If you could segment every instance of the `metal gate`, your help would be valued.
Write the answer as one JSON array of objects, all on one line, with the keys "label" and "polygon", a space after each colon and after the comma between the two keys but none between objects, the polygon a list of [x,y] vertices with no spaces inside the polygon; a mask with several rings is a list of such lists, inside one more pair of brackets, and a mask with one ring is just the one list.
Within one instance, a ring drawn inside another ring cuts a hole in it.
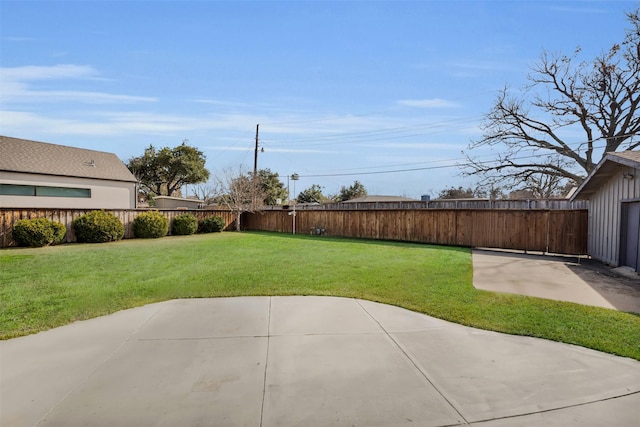
[{"label": "metal gate", "polygon": [[622,202],[621,231],[620,262],[620,266],[628,266],[633,268],[637,271],[640,271],[640,202]]}]

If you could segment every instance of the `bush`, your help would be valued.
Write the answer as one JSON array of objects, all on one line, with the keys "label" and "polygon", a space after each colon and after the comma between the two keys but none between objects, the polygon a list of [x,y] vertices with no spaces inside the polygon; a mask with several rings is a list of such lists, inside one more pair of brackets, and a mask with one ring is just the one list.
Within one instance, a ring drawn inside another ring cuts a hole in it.
[{"label": "bush", "polygon": [[169,219],[158,211],[150,211],[139,214],[133,221],[133,228],[134,236],[138,238],[159,238],[167,235],[169,227]]},{"label": "bush", "polygon": [[87,243],[100,243],[121,240],[124,236],[124,226],[120,220],[113,214],[105,211],[94,211],[76,218],[73,222],[73,227],[75,231],[77,241]]},{"label": "bush", "polygon": [[66,228],[64,224],[57,222],[52,221],[51,224],[53,231],[54,239],[52,244],[56,245],[59,244],[63,243],[66,233]]},{"label": "bush", "polygon": [[173,219],[172,226],[172,235],[189,235],[193,234],[197,231],[198,227],[198,223],[197,219],[194,215],[189,213],[185,213],[177,216]]},{"label": "bush", "polygon": [[225,226],[225,222],[224,218],[217,216],[213,216],[204,219],[199,222],[199,226],[198,231],[202,233],[221,232]]},{"label": "bush", "polygon": [[19,246],[36,247],[41,247],[53,244],[63,243],[66,232],[66,228],[63,224],[49,220],[45,218],[37,218],[35,219],[25,219],[17,221],[13,227],[13,239]]}]

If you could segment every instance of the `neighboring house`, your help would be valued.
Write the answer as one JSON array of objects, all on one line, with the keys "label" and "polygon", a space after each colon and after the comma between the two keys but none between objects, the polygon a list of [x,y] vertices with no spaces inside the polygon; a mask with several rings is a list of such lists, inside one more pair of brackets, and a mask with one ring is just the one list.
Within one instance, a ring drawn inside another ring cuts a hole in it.
[{"label": "neighboring house", "polygon": [[8,137],[0,135],[0,208],[82,209],[136,209],[137,180],[124,164],[115,154]]},{"label": "neighboring house", "polygon": [[156,207],[159,209],[203,209],[204,207],[205,201],[203,200],[188,198],[183,198],[164,196],[155,196]]},{"label": "neighboring house", "polygon": [[571,200],[580,199],[589,200],[589,219],[588,252],[594,258],[613,266],[630,266],[636,271],[640,271],[640,151],[608,152],[572,196]]}]

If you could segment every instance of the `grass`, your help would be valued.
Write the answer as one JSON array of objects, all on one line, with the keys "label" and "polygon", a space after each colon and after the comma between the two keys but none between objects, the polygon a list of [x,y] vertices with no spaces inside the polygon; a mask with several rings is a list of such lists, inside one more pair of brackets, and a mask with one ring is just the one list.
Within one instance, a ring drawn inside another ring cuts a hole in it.
[{"label": "grass", "polygon": [[5,249],[0,251],[0,339],[7,339],[149,303],[178,298],[215,297],[254,295],[326,295],[359,298],[395,305],[465,325],[514,334],[532,336],[574,344],[640,360],[640,316],[606,309],[528,297],[476,290],[472,285],[472,265],[470,249],[403,243],[358,240],[266,233],[216,233],[203,235],[146,240],[130,240],[104,244],[74,244],[34,249]]}]

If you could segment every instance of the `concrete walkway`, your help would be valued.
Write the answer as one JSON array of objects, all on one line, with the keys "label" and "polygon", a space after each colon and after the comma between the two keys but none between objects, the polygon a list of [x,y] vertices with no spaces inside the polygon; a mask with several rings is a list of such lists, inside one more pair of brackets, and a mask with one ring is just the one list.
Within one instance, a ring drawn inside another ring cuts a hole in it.
[{"label": "concrete walkway", "polygon": [[361,300],[326,297],[243,297],[235,298],[177,300],[154,304],[0,343],[0,425],[5,426],[325,426],[442,426],[467,425],[491,427],[506,426],[637,426],[640,403],[640,362],[577,347],[538,339],[505,335],[456,325],[399,308]]},{"label": "concrete walkway", "polygon": [[640,277],[636,274],[623,276],[599,263],[590,260],[573,257],[533,255],[501,251],[474,249],[472,253],[474,270],[473,283],[475,288],[492,291],[517,294],[577,303],[631,312],[640,313]]}]

